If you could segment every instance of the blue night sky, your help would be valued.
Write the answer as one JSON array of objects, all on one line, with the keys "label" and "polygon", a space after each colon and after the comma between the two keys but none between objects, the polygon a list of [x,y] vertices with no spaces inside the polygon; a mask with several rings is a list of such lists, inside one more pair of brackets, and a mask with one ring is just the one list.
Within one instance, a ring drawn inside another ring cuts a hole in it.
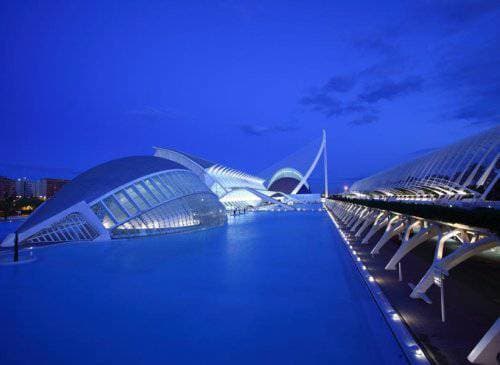
[{"label": "blue night sky", "polygon": [[500,66],[499,1],[354,1],[342,2],[175,1],[87,1],[3,1],[0,13],[0,119],[1,149],[0,174],[20,174],[30,171],[33,175],[71,176],[101,162],[123,156],[152,153],[152,146],[171,147],[256,174],[319,136],[325,127],[328,135],[330,176],[335,187],[490,127],[499,122],[500,90]]}]

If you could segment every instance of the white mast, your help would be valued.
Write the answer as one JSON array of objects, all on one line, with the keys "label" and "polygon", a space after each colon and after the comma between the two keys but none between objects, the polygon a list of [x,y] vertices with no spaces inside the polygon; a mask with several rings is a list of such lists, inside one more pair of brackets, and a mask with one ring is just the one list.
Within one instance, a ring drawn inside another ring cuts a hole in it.
[{"label": "white mast", "polygon": [[327,151],[326,136],[326,132],[327,131],[323,130],[323,150],[324,170],[324,182],[325,198],[329,197],[328,196],[328,169],[327,164],[328,166],[327,159]]}]

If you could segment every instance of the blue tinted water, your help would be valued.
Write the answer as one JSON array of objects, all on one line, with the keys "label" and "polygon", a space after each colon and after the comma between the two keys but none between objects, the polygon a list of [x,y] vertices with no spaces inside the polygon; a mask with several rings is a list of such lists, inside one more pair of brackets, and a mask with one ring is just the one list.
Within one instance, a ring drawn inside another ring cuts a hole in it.
[{"label": "blue tinted water", "polygon": [[266,363],[335,364],[404,364],[404,357],[367,290],[355,271],[334,227],[325,212],[258,212],[231,218],[227,226],[194,233],[101,243],[79,243],[36,249],[37,261],[30,264],[0,267],[0,364],[153,364],[203,363],[260,364]]},{"label": "blue tinted water", "polygon": [[10,233],[15,231],[25,220],[26,219],[19,219],[5,220],[2,218],[0,218],[0,242],[2,242],[5,237]]}]

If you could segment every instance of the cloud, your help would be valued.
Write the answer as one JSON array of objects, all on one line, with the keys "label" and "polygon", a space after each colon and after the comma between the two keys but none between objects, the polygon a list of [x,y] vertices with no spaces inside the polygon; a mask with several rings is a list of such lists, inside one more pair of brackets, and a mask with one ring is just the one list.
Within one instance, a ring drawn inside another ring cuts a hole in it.
[{"label": "cloud", "polygon": [[453,30],[457,31],[472,22],[487,14],[490,14],[500,8],[500,2],[497,0],[456,0],[452,1],[441,0],[437,1],[419,2],[417,8],[416,15],[425,15],[425,17],[438,23],[441,28],[447,28],[447,30]]},{"label": "cloud", "polygon": [[443,113],[442,118],[452,121],[466,122],[470,125],[499,123],[500,117],[500,70],[498,66],[500,62],[500,33],[498,33],[495,19],[484,18],[480,27],[472,26],[461,34],[447,38],[443,49],[436,62],[436,87],[441,91],[445,92],[453,101]]},{"label": "cloud", "polygon": [[323,86],[322,90],[327,93],[332,92],[344,93],[352,90],[356,83],[358,79],[353,75],[349,75],[347,76],[334,76]]},{"label": "cloud", "polygon": [[325,92],[316,92],[300,99],[299,103],[303,106],[308,107],[314,111],[320,112],[328,118],[336,116],[346,115],[350,115],[354,113],[369,112],[374,112],[373,108],[357,100],[345,102],[333,97]]},{"label": "cloud", "polygon": [[150,122],[171,121],[179,119],[180,115],[175,110],[171,108],[157,107],[146,106],[140,109],[133,110],[126,112],[126,115],[135,121],[144,122]]},{"label": "cloud", "polygon": [[500,122],[500,112],[499,110],[500,96],[490,98],[485,98],[480,100],[470,101],[465,105],[459,106],[451,115],[453,119],[465,121],[472,125],[483,124],[495,124]]},{"label": "cloud", "polygon": [[295,124],[290,123],[288,124],[280,124],[272,126],[267,126],[252,124],[243,124],[239,125],[240,130],[245,134],[252,136],[262,136],[272,134],[293,132],[301,128]]},{"label": "cloud", "polygon": [[320,112],[329,117],[337,115],[342,114],[343,110],[342,103],[337,99],[331,96],[326,92],[316,92],[304,97],[300,99],[299,103],[304,106],[311,108],[312,110]]},{"label": "cloud", "polygon": [[323,86],[314,88],[299,100],[300,105],[312,111],[319,112],[328,118],[336,116],[357,116],[349,123],[353,125],[361,125],[377,122],[378,107],[374,104],[381,100],[392,100],[404,95],[410,94],[421,89],[423,82],[421,77],[404,77],[404,73],[407,62],[406,57],[402,56],[396,43],[390,41],[394,38],[390,35],[385,39],[380,35],[372,37],[358,37],[351,42],[356,49],[374,51],[379,55],[375,62],[350,73],[331,76]]},{"label": "cloud", "polygon": [[377,122],[379,119],[379,117],[377,115],[373,114],[366,114],[362,116],[351,121],[350,123],[351,125],[355,125],[357,126],[369,124]]},{"label": "cloud", "polygon": [[299,104],[310,111],[321,113],[326,117],[339,116],[351,117],[351,125],[361,125],[376,122],[377,118],[368,118],[378,114],[383,102],[390,102],[425,91],[430,96],[436,96],[435,101],[441,111],[436,112],[435,120],[465,123],[469,125],[500,123],[500,35],[497,22],[500,15],[500,1],[480,0],[436,0],[409,4],[404,16],[394,17],[394,22],[386,22],[382,28],[370,30],[370,36],[354,36],[349,44],[360,53],[360,59],[372,60],[369,64],[361,65],[347,73],[341,70],[298,100]]},{"label": "cloud", "polygon": [[387,40],[388,38],[386,33],[384,35],[360,38],[353,39],[353,45],[358,48],[362,50],[374,51],[384,55],[392,55],[398,52],[397,46],[393,43],[389,43]]},{"label": "cloud", "polygon": [[[318,91],[314,91],[300,99],[299,103],[313,111],[319,112],[328,118],[343,115],[347,116],[362,113],[369,113],[355,119],[349,124],[358,125],[376,122],[379,118],[375,116],[379,110],[373,105],[382,100],[391,100],[422,90],[423,79],[419,77],[408,77],[399,81],[394,81],[386,78],[383,82],[374,81],[370,83],[361,76],[357,78],[351,78],[357,81],[363,81],[365,91],[354,96],[344,95],[344,100],[332,95],[332,91],[324,86]],[[338,78],[332,78],[326,85],[330,84],[331,80],[335,80]]]},{"label": "cloud", "polygon": [[358,95],[359,100],[369,103],[375,103],[381,100],[392,100],[398,97],[410,94],[422,90],[423,79],[419,77],[409,77],[401,81],[397,81],[387,80],[375,86],[367,87],[367,90]]}]

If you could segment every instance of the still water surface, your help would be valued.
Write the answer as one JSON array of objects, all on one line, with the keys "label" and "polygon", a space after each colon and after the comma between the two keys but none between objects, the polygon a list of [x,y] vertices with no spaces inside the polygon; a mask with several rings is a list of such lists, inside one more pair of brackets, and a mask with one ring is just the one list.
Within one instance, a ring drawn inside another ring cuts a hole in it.
[{"label": "still water surface", "polygon": [[215,363],[248,364],[286,363],[313,364],[405,364],[404,357],[367,290],[355,271],[335,229],[325,212],[267,212],[251,213],[231,218],[227,226],[188,234],[98,243],[74,243],[36,249],[37,261],[30,264],[0,267],[0,364],[142,364]]}]

